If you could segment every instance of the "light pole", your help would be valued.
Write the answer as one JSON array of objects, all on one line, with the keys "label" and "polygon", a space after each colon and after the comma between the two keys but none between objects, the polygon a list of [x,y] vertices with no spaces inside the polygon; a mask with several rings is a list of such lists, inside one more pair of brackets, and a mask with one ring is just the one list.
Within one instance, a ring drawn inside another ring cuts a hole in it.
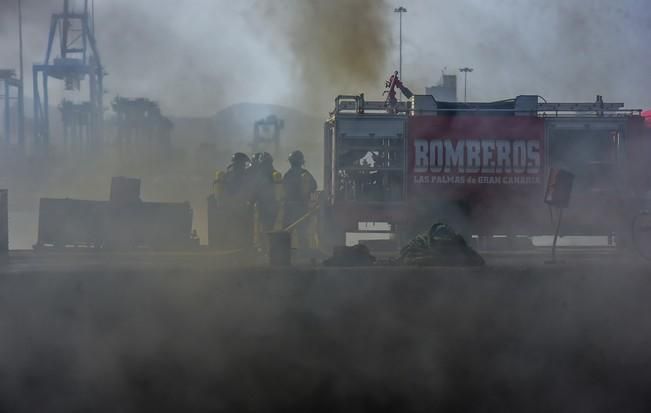
[{"label": "light pole", "polygon": [[19,69],[20,83],[18,101],[18,138],[21,148],[24,144],[24,82],[23,59],[23,46],[22,23],[22,0],[18,0],[18,13],[19,35]]},{"label": "light pole", "polygon": [[468,101],[467,100],[467,77],[468,73],[472,72],[475,69],[468,67],[462,67],[464,68],[460,68],[459,71],[464,73],[464,102]]},{"label": "light pole", "polygon": [[[403,79],[402,66],[402,14],[407,12],[407,8],[401,6],[397,8],[394,8],[394,12],[398,13],[399,15],[399,75],[400,79]],[[402,94],[400,91],[400,101],[402,97]]]}]

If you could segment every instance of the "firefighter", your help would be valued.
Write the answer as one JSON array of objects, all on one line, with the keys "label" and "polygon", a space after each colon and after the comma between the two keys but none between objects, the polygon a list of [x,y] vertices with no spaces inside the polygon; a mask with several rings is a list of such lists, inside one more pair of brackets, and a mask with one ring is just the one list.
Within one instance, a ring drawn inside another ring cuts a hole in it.
[{"label": "firefighter", "polygon": [[214,214],[214,226],[209,223],[210,229],[209,238],[216,242],[208,241],[213,245],[225,249],[245,249],[251,247],[253,232],[253,212],[251,198],[252,182],[250,170],[251,163],[249,157],[240,151],[232,156],[231,163],[225,172],[216,172],[216,178],[213,184],[215,205]]},{"label": "firefighter", "polygon": [[231,163],[227,168],[226,172],[218,172],[216,176],[215,187],[216,196],[221,199],[244,198],[248,197],[246,193],[249,188],[249,176],[248,169],[251,164],[249,157],[245,154],[241,152],[236,152],[231,159]]},{"label": "firefighter", "polygon": [[[290,154],[288,160],[291,167],[285,174],[283,178],[284,201],[283,204],[283,228],[286,228],[295,223],[302,218],[308,213],[312,194],[317,190],[317,184],[311,173],[303,167],[305,162],[303,153],[298,149]],[[304,220],[295,227],[297,246],[302,247],[307,245],[307,220]]]},{"label": "firefighter", "polygon": [[252,202],[253,200],[257,212],[258,234],[260,237],[259,241],[264,242],[264,233],[271,231],[275,229],[282,195],[282,174],[276,170],[273,165],[273,157],[268,152],[261,152],[254,155],[252,159],[252,175],[254,182]]}]

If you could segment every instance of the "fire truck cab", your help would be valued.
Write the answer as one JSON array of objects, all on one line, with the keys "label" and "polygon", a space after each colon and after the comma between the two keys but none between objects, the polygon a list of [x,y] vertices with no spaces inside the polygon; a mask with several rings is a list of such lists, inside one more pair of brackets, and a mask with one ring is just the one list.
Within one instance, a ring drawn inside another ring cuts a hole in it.
[{"label": "fire truck cab", "polygon": [[624,109],[624,103],[605,103],[599,95],[594,103],[542,103],[538,96],[524,95],[502,101],[482,103],[441,102],[428,95],[414,95],[406,102],[399,102],[388,110],[386,102],[366,101],[363,95],[337,96],[334,109],[324,127],[324,182],[326,227],[333,243],[343,243],[346,232],[355,232],[368,223],[388,223],[391,232],[404,239],[438,221],[448,222],[464,235],[542,235],[554,233],[548,208],[543,202],[547,175],[551,167],[567,169],[575,176],[571,203],[565,214],[562,235],[618,235],[621,241],[632,217],[643,207],[651,185],[651,174],[647,165],[651,158],[651,138],[639,110]]}]

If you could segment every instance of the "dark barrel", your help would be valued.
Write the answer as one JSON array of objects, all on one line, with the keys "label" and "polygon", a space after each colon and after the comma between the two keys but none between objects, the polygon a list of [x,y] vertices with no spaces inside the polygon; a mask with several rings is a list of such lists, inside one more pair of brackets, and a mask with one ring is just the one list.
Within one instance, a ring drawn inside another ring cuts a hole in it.
[{"label": "dark barrel", "polygon": [[269,241],[269,263],[273,266],[287,266],[291,265],[291,236],[290,232],[284,231],[273,231],[268,233]]}]

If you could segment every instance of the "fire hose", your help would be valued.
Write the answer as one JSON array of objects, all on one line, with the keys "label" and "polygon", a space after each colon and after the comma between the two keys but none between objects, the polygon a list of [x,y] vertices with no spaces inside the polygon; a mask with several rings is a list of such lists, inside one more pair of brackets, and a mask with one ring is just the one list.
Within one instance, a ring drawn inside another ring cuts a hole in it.
[{"label": "fire hose", "polygon": [[311,209],[297,220],[286,227],[282,229],[285,231],[290,232],[300,224],[306,220],[316,212],[320,209],[320,205],[318,205]]}]

